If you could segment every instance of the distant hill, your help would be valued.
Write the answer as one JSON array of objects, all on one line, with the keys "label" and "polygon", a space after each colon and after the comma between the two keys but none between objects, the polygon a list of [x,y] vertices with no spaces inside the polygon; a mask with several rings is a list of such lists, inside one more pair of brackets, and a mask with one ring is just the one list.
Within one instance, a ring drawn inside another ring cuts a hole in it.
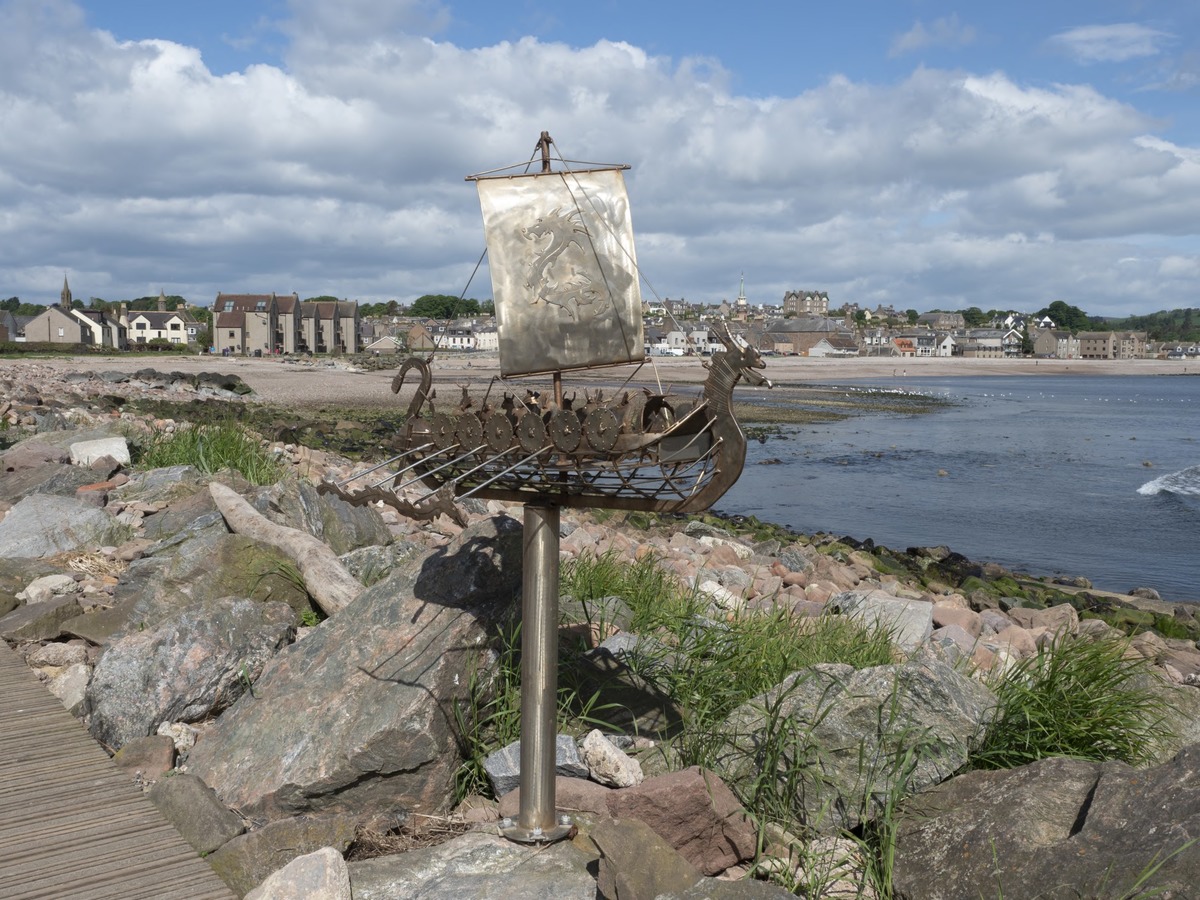
[{"label": "distant hill", "polygon": [[1142,331],[1147,333],[1150,340],[1166,342],[1194,343],[1200,340],[1200,309],[1185,309],[1165,310],[1141,316],[1132,316],[1121,319],[1109,318],[1097,323],[1097,327],[1102,330],[1123,331]]}]

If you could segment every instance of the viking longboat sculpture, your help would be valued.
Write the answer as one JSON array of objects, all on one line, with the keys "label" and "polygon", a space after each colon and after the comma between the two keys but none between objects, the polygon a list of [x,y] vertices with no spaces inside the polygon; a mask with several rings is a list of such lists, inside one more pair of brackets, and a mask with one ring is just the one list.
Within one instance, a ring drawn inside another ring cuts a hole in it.
[{"label": "viking longboat sculpture", "polygon": [[[467,177],[477,184],[483,212],[497,320],[501,380],[550,375],[552,391],[502,392],[494,401],[491,384],[482,403],[471,402],[466,387],[457,409],[435,409],[430,356],[405,359],[390,386],[398,394],[411,372],[420,376],[393,458],[342,483],[325,482],[320,489],[357,504],[381,501],[418,520],[445,513],[463,521],[454,500],[469,496],[513,502],[665,512],[690,512],[708,508],[736,482],[744,463],[747,440],[732,411],[732,391],[739,381],[770,388],[759,352],[721,323],[712,330],[724,348],[703,362],[709,371],[698,397],[636,389],[564,395],[562,377],[565,372],[645,364],[640,287],[622,165],[551,171],[548,134],[541,137],[542,171],[534,174],[481,174]],[[418,483],[424,494],[406,501],[398,492]],[[382,468],[384,478],[362,484]]]}]

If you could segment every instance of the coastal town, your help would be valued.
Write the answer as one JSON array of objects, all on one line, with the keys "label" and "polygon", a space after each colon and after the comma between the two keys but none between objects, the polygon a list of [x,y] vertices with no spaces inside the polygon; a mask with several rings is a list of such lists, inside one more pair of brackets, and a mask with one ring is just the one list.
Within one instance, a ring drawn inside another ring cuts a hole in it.
[{"label": "coastal town", "polygon": [[[647,356],[708,356],[721,346],[711,328],[723,322],[763,354],[815,358],[1135,360],[1146,359],[1194,359],[1200,356],[1200,343],[1189,340],[1154,340],[1149,332],[1074,328],[1048,314],[1005,310],[927,311],[878,305],[871,310],[854,303],[834,305],[826,291],[790,290],[775,304],[751,304],[742,285],[735,300],[696,304],[683,300],[643,301],[644,341]],[[102,301],[86,306],[74,298],[66,277],[58,300],[37,313],[22,315],[0,305],[0,344],[42,344],[115,349],[191,349],[226,356],[332,355],[418,353],[433,351],[494,353],[498,345],[496,320],[489,303],[467,301],[464,305],[481,311],[472,315],[441,317],[413,314],[420,301],[407,308],[398,302],[371,304],[325,297],[301,300],[298,294],[219,293],[208,307],[165,295],[115,304]],[[1058,301],[1048,309],[1079,310]]]}]

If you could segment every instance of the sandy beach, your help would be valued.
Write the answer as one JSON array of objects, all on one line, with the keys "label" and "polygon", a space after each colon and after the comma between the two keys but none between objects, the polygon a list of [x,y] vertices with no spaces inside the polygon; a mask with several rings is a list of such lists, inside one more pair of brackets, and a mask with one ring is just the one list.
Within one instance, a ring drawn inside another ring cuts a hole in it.
[{"label": "sandy beach", "polygon": [[[207,356],[143,355],[115,357],[82,357],[29,360],[65,371],[136,371],[143,368],[194,373],[204,371],[236,374],[254,390],[256,401],[275,405],[306,408],[348,406],[367,408],[392,407],[407,401],[417,380],[414,372],[399,398],[390,391],[395,368],[364,372],[341,359],[292,360]],[[882,358],[832,359],[776,356],[767,358],[766,373],[777,389],[802,388],[857,379],[893,380],[900,389],[911,379],[930,376],[943,377],[994,376],[1200,375],[1200,361],[1172,360],[1089,361],[915,358],[906,359]],[[495,354],[445,355],[435,360],[433,370],[435,386],[442,398],[457,397],[465,385],[474,395],[483,393],[499,370]],[[627,382],[634,386],[658,386],[700,384],[707,373],[698,359],[665,357],[649,359]],[[582,388],[623,386],[630,370],[617,369],[570,375],[564,379],[572,387]],[[539,387],[535,378],[498,385],[492,391],[523,391],[527,386]],[[749,400],[749,389],[739,388],[738,399]]]}]

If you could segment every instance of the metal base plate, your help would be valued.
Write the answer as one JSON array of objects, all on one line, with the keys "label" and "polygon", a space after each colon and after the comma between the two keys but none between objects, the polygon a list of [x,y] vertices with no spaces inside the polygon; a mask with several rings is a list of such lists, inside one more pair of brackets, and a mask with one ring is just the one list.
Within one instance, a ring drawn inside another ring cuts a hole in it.
[{"label": "metal base plate", "polygon": [[568,837],[574,827],[573,823],[568,822],[567,824],[557,824],[548,829],[536,828],[529,829],[516,824],[506,827],[502,824],[499,829],[501,836],[512,841],[520,843],[538,844],[555,842]]}]

